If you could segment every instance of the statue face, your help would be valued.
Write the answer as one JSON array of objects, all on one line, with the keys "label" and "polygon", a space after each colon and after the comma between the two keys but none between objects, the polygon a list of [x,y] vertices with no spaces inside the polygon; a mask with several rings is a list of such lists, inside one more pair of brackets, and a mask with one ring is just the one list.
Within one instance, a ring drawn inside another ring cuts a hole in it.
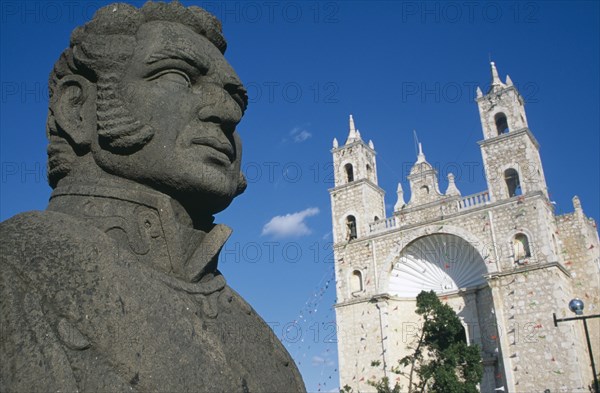
[{"label": "statue face", "polygon": [[196,205],[212,213],[222,210],[229,204],[235,195],[240,176],[241,143],[235,128],[241,119],[245,105],[242,84],[234,71],[217,48],[207,39],[181,24],[157,21],[145,24],[138,30],[136,47],[129,64],[118,84],[118,92],[128,111],[143,124],[154,128],[154,137],[143,148],[131,154],[114,154],[96,145],[91,147],[97,164],[110,173],[146,184],[177,199],[185,206]]}]

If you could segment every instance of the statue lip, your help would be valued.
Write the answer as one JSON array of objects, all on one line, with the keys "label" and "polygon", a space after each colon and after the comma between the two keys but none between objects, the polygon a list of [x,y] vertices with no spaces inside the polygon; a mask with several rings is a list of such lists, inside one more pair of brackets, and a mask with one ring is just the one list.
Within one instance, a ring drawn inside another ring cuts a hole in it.
[{"label": "statue lip", "polygon": [[230,141],[224,142],[215,137],[211,136],[200,136],[192,139],[191,142],[192,145],[200,145],[209,147],[219,152],[224,154],[232,163],[235,159],[235,153],[231,144]]}]

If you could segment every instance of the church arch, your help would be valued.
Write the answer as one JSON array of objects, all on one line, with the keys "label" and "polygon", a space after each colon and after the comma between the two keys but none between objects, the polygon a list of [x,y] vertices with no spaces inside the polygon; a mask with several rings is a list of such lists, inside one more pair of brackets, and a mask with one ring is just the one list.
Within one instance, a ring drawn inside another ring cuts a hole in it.
[{"label": "church arch", "polygon": [[486,263],[484,264],[488,274],[499,271],[497,261],[499,250],[491,243],[482,241],[478,236],[460,227],[452,225],[445,225],[440,229],[440,225],[427,225],[411,232],[405,236],[401,236],[394,246],[387,255],[376,273],[379,287],[384,294],[389,291],[389,282],[392,275],[393,266],[398,259],[402,251],[408,244],[421,237],[436,233],[445,233],[455,235],[463,239],[476,249]]},{"label": "church arch", "polygon": [[494,116],[494,120],[498,136],[509,132],[509,129],[507,117],[503,112],[499,112]]},{"label": "church arch", "polygon": [[526,228],[520,228],[517,230],[512,231],[509,237],[505,241],[508,250],[507,257],[508,260],[521,265],[524,264],[534,262],[534,243],[532,234]]},{"label": "church arch", "polygon": [[357,226],[356,219],[354,215],[349,215],[347,216],[346,217],[346,237],[348,241],[353,240],[357,238]]},{"label": "church arch", "polygon": [[515,196],[522,195],[521,183],[520,182],[519,174],[517,170],[513,168],[509,168],[504,171],[504,178],[506,185],[509,198]]},{"label": "church arch", "polygon": [[429,225],[413,231],[410,235],[401,238],[391,250],[386,257],[377,274],[379,285],[383,292],[389,291],[389,283],[394,265],[407,245],[419,238],[438,233],[443,233],[455,235],[461,238],[467,242],[474,248],[475,248],[484,261],[488,261],[484,265],[486,270],[486,274],[492,273],[498,270],[497,264],[492,262],[496,260],[498,250],[493,244],[482,241],[479,237],[460,227],[449,225],[445,225],[440,229],[439,225]]},{"label": "church arch", "polygon": [[349,286],[350,290],[350,295],[355,296],[364,291],[364,284],[363,275],[362,271],[358,269],[354,269],[351,273],[349,278],[350,284]]},{"label": "church arch", "polygon": [[527,259],[531,257],[531,251],[528,237],[523,233],[517,233],[513,238],[513,252],[514,258],[516,263],[524,263]]},{"label": "church arch", "polygon": [[402,250],[392,266],[388,287],[388,293],[401,297],[414,297],[423,290],[428,291],[432,290],[439,294],[451,292],[466,288],[475,288],[487,283],[484,275],[488,273],[485,261],[477,249],[466,240],[456,235],[442,232],[422,236],[408,243]]},{"label": "church arch", "polygon": [[346,182],[349,183],[353,181],[354,181],[354,172],[353,167],[351,163],[348,163],[344,165],[344,171]]}]

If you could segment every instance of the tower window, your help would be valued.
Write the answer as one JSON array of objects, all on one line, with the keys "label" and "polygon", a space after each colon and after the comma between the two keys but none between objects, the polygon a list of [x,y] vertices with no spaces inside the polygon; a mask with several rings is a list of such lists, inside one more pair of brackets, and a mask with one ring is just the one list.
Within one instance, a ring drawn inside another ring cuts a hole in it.
[{"label": "tower window", "polygon": [[522,194],[518,172],[514,168],[509,168],[504,172],[504,176],[508,191],[509,197],[513,197]]},{"label": "tower window", "polygon": [[510,132],[509,131],[508,123],[506,115],[503,113],[497,113],[495,116],[495,122],[498,134],[499,135],[506,133]]},{"label": "tower window", "polygon": [[368,163],[366,166],[367,177],[369,178],[371,177],[372,169],[370,165]]},{"label": "tower window", "polygon": [[353,167],[352,164],[349,163],[344,166],[346,177],[347,182],[351,182],[354,181]]},{"label": "tower window", "polygon": [[350,286],[352,294],[353,293],[363,291],[363,280],[362,273],[358,270],[354,270],[352,273]]},{"label": "tower window", "polygon": [[356,220],[354,216],[350,215],[346,218],[347,234],[347,239],[348,241],[353,240],[357,238],[357,233]]},{"label": "tower window", "polygon": [[524,263],[526,258],[530,258],[531,256],[530,248],[528,239],[526,235],[522,233],[518,233],[520,234],[515,235],[513,242],[514,258],[516,263]]},{"label": "tower window", "polygon": [[425,185],[421,187],[420,188],[420,194],[423,195],[428,195],[429,193],[429,187]]}]

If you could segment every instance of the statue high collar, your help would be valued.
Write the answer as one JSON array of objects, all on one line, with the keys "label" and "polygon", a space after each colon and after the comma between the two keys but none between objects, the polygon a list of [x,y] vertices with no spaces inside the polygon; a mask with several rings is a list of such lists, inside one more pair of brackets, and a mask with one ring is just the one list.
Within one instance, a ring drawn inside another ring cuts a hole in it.
[{"label": "statue high collar", "polygon": [[86,185],[71,183],[59,185],[52,193],[48,209],[77,217],[89,225],[97,227],[111,237],[122,247],[130,251],[144,264],[186,282],[207,282],[218,273],[217,268],[218,254],[231,233],[231,228],[221,224],[214,225],[206,232],[194,229],[190,219],[178,203],[166,195],[145,187],[116,187],[104,184]]}]

